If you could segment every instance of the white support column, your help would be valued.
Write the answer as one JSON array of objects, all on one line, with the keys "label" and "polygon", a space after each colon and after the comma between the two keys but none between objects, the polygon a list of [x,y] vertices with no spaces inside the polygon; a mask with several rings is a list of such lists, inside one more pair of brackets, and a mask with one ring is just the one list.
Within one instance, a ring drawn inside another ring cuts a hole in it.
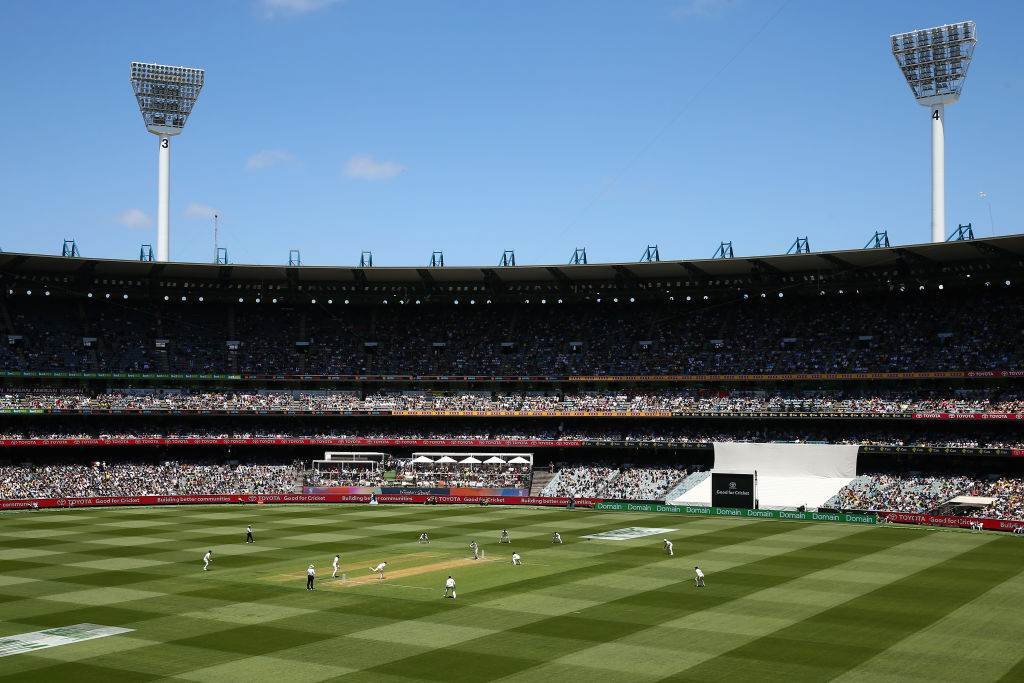
[{"label": "white support column", "polygon": [[169,258],[169,149],[170,137],[166,135],[160,135],[159,140],[158,206],[158,232],[156,261],[167,262]]},{"label": "white support column", "polygon": [[931,106],[932,134],[932,217],[931,228],[932,242],[944,242],[946,238],[945,205],[944,143],[944,104],[935,104]]}]

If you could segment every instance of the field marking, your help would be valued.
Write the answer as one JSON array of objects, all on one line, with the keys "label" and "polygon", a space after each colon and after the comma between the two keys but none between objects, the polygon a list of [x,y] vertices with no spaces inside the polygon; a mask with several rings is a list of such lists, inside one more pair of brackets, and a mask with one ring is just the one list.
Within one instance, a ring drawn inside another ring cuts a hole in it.
[{"label": "field marking", "polygon": [[87,623],[81,623],[68,626],[52,628],[40,631],[13,635],[0,638],[0,657],[4,657],[72,643],[135,631],[131,629]]},{"label": "field marking", "polygon": [[581,536],[581,538],[601,540],[629,540],[664,534],[670,532],[679,531],[679,529],[673,528],[662,528],[640,527],[630,527]]}]

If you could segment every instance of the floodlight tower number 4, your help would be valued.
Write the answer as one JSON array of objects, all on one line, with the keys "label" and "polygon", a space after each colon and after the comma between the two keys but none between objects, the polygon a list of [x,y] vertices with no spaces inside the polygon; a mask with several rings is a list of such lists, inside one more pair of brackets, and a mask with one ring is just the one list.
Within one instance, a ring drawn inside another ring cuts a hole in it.
[{"label": "floodlight tower number 4", "polygon": [[165,262],[169,260],[169,204],[170,162],[169,157],[170,137],[181,133],[201,90],[204,80],[204,70],[147,63],[131,62],[130,78],[147,131],[159,136],[158,206],[157,218],[158,230],[156,261]]},{"label": "floodlight tower number 4", "polygon": [[944,106],[958,101],[977,41],[976,24],[970,21],[891,35],[892,52],[919,104],[930,108],[932,125],[932,208],[931,237],[933,243],[946,240],[945,215],[944,136]]}]

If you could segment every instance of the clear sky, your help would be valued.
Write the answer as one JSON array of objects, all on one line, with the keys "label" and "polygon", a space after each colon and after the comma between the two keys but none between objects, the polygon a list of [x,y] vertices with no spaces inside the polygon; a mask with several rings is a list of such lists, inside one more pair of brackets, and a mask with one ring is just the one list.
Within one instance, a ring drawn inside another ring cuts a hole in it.
[{"label": "clear sky", "polygon": [[460,0],[220,0],[149,2],[0,2],[0,118],[4,137],[0,159],[0,248],[6,251],[59,254],[63,239],[76,239],[83,256],[137,259],[140,243],[156,243],[157,137],[145,131],[128,79],[131,60],[205,68],[207,82],[184,132],[171,145],[171,260],[214,261],[212,210],[221,212],[220,240],[232,263],[284,264],[293,248],[307,265],[357,265],[361,250],[372,250],[376,266],[425,266],[434,250],[443,250],[447,265],[496,265],[505,249],[514,249],[518,264],[565,264],[576,247],[586,247],[590,262],[638,261],[647,245],[658,244],[662,259],[709,258],[721,240],[732,240],[737,256],[784,253],[797,236],[807,236],[814,251],[863,247],[875,230],[887,229],[893,244],[915,244],[930,239],[930,125],[928,110],[916,104],[890,52],[889,34],[969,19],[978,23],[979,42],[961,100],[946,109],[947,228],[971,221],[977,236],[1022,233],[1022,110],[1024,2],[757,0]]}]

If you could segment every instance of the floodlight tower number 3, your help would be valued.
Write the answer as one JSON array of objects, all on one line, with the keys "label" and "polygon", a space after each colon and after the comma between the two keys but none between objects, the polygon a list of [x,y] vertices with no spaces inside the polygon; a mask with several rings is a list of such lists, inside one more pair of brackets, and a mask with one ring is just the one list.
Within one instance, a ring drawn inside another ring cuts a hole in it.
[{"label": "floodlight tower number 3", "polygon": [[203,86],[205,72],[200,69],[145,63],[131,62],[130,78],[147,131],[159,136],[158,192],[158,220],[157,261],[169,261],[169,229],[170,161],[169,157],[170,137],[181,133]]},{"label": "floodlight tower number 3", "polygon": [[958,101],[977,41],[976,24],[970,21],[891,35],[892,51],[919,105],[930,107],[932,124],[932,207],[931,242],[941,242],[946,240],[945,216],[944,139],[944,106]]}]

